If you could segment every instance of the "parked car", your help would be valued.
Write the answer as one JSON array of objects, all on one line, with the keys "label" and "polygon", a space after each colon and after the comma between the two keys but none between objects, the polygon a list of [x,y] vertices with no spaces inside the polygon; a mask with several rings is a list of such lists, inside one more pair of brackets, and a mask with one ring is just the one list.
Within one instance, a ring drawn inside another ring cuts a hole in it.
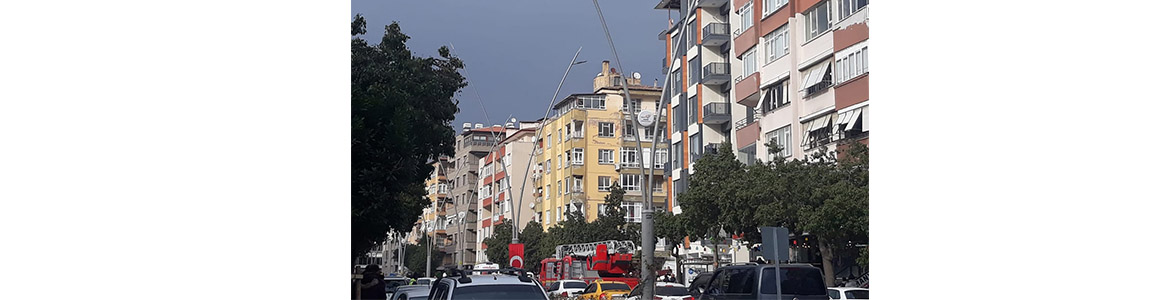
[{"label": "parked car", "polygon": [[424,277],[420,277],[422,278],[417,278],[415,283],[413,284],[420,285],[424,285],[429,286],[435,279],[436,278]]},{"label": "parked car", "polygon": [[[653,300],[694,300],[695,298],[691,296],[688,290],[684,285],[676,283],[656,282],[655,285],[654,296]],[[630,291],[629,296],[625,299],[630,300],[641,300],[643,285],[639,284]]]},{"label": "parked car", "polygon": [[693,297],[698,298],[702,293],[711,278],[713,273],[709,272],[704,272],[697,275],[688,288],[688,291]]},{"label": "parked car", "polygon": [[576,298],[576,300],[624,300],[626,295],[630,292],[630,288],[625,282],[615,281],[595,280],[586,287]]},{"label": "parked car", "polygon": [[428,295],[430,287],[426,285],[404,285],[396,288],[396,289],[388,298],[388,300],[425,300]]},{"label": "parked car", "polygon": [[864,288],[852,287],[831,287],[827,289],[828,296],[832,299],[869,299],[868,294],[868,289]]},{"label": "parked car", "polygon": [[566,299],[575,294],[584,291],[588,284],[584,281],[578,280],[557,280],[559,281],[550,282],[545,289],[548,291],[550,298]]},{"label": "parked car", "polygon": [[454,270],[449,277],[440,278],[431,285],[427,300],[474,299],[505,299],[528,300],[550,300],[544,289],[534,278],[522,272],[516,273],[501,272],[481,275],[470,275],[471,271]]},{"label": "parked car", "polygon": [[[720,267],[714,273],[698,300],[711,300],[752,299],[756,300],[771,299],[777,299],[776,291],[777,265],[761,265],[753,264],[736,265]],[[780,294],[779,299],[812,300],[828,300],[829,298],[821,270],[809,264],[783,264],[779,266]]]},{"label": "parked car", "polygon": [[398,286],[405,285],[409,284],[409,279],[402,277],[389,277],[385,278],[384,277],[386,293],[393,293]]}]

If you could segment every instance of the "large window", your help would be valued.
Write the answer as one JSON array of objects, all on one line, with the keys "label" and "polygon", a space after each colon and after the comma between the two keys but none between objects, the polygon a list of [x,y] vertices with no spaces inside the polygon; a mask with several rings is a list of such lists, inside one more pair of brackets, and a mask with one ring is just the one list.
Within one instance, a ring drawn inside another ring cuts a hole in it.
[{"label": "large window", "polygon": [[599,122],[598,125],[598,133],[600,137],[614,137],[614,123],[610,122]]},{"label": "large window", "polygon": [[638,164],[636,162],[638,154],[638,150],[636,148],[628,147],[623,147],[621,150],[621,167],[638,167]]},{"label": "large window", "polygon": [[684,109],[685,105],[676,105],[673,109],[672,121],[674,128],[674,132],[680,132],[685,130],[685,126],[686,122]]},{"label": "large window", "polygon": [[767,133],[766,136],[767,143],[773,143],[780,147],[782,152],[778,153],[783,157],[788,157],[792,155],[791,138],[791,126],[786,126]]},{"label": "large window", "polygon": [[701,140],[696,136],[692,136],[689,140],[691,145],[689,145],[691,157],[689,162],[694,163],[698,160],[700,155],[702,151]]},{"label": "large window", "polygon": [[667,160],[668,153],[668,149],[657,149],[655,153],[654,164],[654,168],[659,169],[663,169]]},{"label": "large window", "polygon": [[831,61],[826,61],[818,65],[810,68],[804,71],[805,77],[802,89],[806,90],[805,97],[811,96],[827,89],[833,85],[833,70]]},{"label": "large window", "polygon": [[769,15],[777,11],[781,7],[789,3],[789,0],[764,0],[763,5],[762,11],[765,16]]},{"label": "large window", "polygon": [[694,30],[696,22],[693,20],[687,24],[686,34],[688,42],[688,47],[696,45],[697,36],[696,35],[696,30]]},{"label": "large window", "polygon": [[576,105],[580,108],[595,109],[599,109],[603,110],[606,109],[605,96],[603,95],[587,95],[583,96],[577,96]]},{"label": "large window", "polygon": [[575,165],[584,165],[584,159],[585,161],[584,154],[584,149],[582,148],[576,148],[572,149],[572,164]]},{"label": "large window", "polygon": [[768,34],[764,37],[765,41],[764,43],[765,49],[765,64],[769,63],[787,54],[789,50],[788,46],[789,42],[787,27],[787,23],[779,28]]},{"label": "large window", "polygon": [[598,164],[614,164],[614,156],[613,149],[598,149]]},{"label": "large window", "polygon": [[598,179],[598,191],[602,191],[603,192],[608,191],[611,185],[612,185],[611,178],[612,177],[606,176],[599,176]]},{"label": "large window", "polygon": [[624,190],[629,191],[641,191],[641,176],[637,174],[621,174],[621,185]]},{"label": "large window", "polygon": [[674,95],[679,95],[683,90],[682,83],[681,68],[676,70],[671,73],[672,85],[671,89]]},{"label": "large window", "polygon": [[737,36],[753,26],[754,19],[753,10],[753,1],[748,1],[746,5],[741,8],[738,14],[739,14],[741,22],[740,27],[735,33],[734,35]]},{"label": "large window", "polygon": [[701,76],[701,60],[697,57],[688,61],[689,65],[687,72],[688,72],[688,85],[693,85],[698,83]]},{"label": "large window", "polygon": [[838,83],[844,82],[857,77],[868,72],[867,45],[858,45],[861,47],[853,47],[844,51],[838,52],[835,56],[835,68],[838,74],[837,79]]},{"label": "large window", "polygon": [[842,20],[851,15],[855,13],[868,4],[868,0],[837,0],[837,8],[839,19]]},{"label": "large window", "polygon": [[632,121],[628,121],[624,123],[623,132],[623,138],[627,140],[635,140],[636,136],[636,128],[633,122]]},{"label": "large window", "polygon": [[762,109],[764,113],[767,113],[787,105],[791,102],[788,90],[789,90],[789,80],[786,79],[780,83],[766,88],[764,89],[764,93],[762,101]]},{"label": "large window", "polygon": [[698,103],[697,96],[693,96],[688,99],[687,108],[687,116],[688,124],[693,124],[697,123],[697,119]]},{"label": "large window", "polygon": [[673,168],[679,168],[681,167],[680,163],[680,159],[683,153],[682,149],[683,143],[676,143],[672,145],[672,160],[671,164]]},{"label": "large window", "polygon": [[824,1],[809,10],[805,13],[806,37],[805,42],[810,41],[828,30],[831,23],[831,16],[829,13],[829,5],[830,1]]},{"label": "large window", "polygon": [[811,120],[803,124],[804,128],[805,136],[802,146],[806,149],[810,149],[819,146],[824,145],[832,141],[832,134],[833,114],[829,114],[825,116]]},{"label": "large window", "polygon": [[622,205],[626,212],[626,221],[634,223],[640,223],[642,219],[642,211],[643,207],[641,202],[623,202]]},{"label": "large window", "polygon": [[584,192],[583,191],[583,177],[581,176],[574,176],[573,179],[572,191],[578,193]]},{"label": "large window", "polygon": [[742,77],[746,77],[752,74],[757,72],[756,50],[753,48],[747,51],[742,57],[743,68],[743,72]]}]

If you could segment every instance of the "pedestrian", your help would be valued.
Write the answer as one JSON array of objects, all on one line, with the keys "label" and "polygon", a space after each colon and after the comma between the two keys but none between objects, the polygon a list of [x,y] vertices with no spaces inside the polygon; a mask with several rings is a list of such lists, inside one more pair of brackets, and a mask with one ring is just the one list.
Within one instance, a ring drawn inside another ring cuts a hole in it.
[{"label": "pedestrian", "polygon": [[371,264],[366,267],[362,275],[362,278],[360,282],[361,294],[361,300],[369,300],[373,299],[382,300],[386,300],[386,290],[384,278],[378,265]]}]

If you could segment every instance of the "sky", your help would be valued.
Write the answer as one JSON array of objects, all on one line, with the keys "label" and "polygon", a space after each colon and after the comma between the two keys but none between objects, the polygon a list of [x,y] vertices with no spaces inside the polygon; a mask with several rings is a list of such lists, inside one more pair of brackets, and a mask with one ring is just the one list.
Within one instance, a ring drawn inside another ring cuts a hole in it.
[{"label": "sky", "polygon": [[[360,13],[367,21],[367,33],[360,37],[373,44],[380,42],[385,26],[396,21],[408,37],[407,46],[416,56],[437,57],[439,46],[453,45],[453,53],[465,62],[463,73],[469,83],[456,97],[460,100],[459,111],[452,125],[458,131],[463,122],[504,125],[509,115],[519,120],[535,120],[543,117],[561,78],[575,51],[581,47],[577,61],[586,60],[585,64],[573,66],[557,98],[562,99],[569,94],[592,92],[592,79],[602,70],[601,62],[608,59],[615,70],[617,66],[592,0],[351,0],[351,17]],[[653,9],[659,0],[598,0],[607,23],[625,74],[640,72],[643,84],[650,85],[657,79],[660,87],[665,81],[661,69],[665,48],[658,34],[668,27],[668,10]]]}]

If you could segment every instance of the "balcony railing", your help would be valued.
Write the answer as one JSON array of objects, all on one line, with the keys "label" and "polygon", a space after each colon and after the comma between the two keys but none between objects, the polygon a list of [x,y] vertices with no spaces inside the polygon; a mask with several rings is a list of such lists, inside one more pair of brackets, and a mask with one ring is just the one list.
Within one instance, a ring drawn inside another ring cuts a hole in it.
[{"label": "balcony railing", "polygon": [[702,29],[702,44],[705,46],[721,46],[727,43],[730,39],[730,27],[728,23],[710,23]]},{"label": "balcony railing", "polygon": [[722,124],[730,121],[731,116],[730,111],[730,103],[717,103],[709,103],[704,106],[704,123],[718,124]]},{"label": "balcony railing", "polygon": [[726,83],[730,80],[730,64],[723,62],[713,62],[707,64],[703,69],[703,73],[702,84],[719,85]]}]

